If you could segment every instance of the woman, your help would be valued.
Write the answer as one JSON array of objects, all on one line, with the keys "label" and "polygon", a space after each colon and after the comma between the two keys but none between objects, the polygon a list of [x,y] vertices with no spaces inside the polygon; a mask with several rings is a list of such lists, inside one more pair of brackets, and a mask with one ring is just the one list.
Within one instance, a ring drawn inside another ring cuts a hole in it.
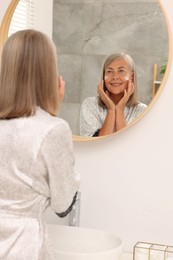
[{"label": "woman", "polygon": [[102,136],[111,134],[122,129],[131,122],[142,113],[147,106],[137,100],[137,87],[136,72],[134,63],[132,59],[129,55],[123,53],[119,53],[110,55],[106,60],[103,67],[102,80],[98,86],[98,97],[90,97],[85,99],[82,104],[80,114],[80,135],[85,136]]},{"label": "woman", "polygon": [[74,162],[71,132],[67,123],[56,116],[61,104],[64,94],[64,82],[62,77],[58,76],[57,64],[55,47],[46,35],[40,32],[32,30],[24,30],[16,33],[9,37],[3,49],[1,60],[0,77],[0,130],[1,134],[0,143],[0,156],[1,160],[0,165],[0,259],[12,260],[25,259],[30,259],[34,260],[41,259],[54,259],[53,254],[50,249],[47,234],[46,227],[42,218],[42,214],[50,204],[52,210],[61,216],[65,216],[70,209],[75,200],[75,195],[79,187],[79,178],[74,171]]}]

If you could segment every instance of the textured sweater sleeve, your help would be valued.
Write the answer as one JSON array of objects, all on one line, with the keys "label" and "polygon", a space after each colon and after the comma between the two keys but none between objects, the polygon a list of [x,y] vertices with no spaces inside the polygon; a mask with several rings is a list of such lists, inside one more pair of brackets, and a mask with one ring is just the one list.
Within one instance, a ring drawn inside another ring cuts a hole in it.
[{"label": "textured sweater sleeve", "polygon": [[73,152],[72,135],[69,127],[67,123],[63,120],[51,129],[45,138],[41,148],[41,152],[45,162],[47,170],[48,177],[48,181],[50,192],[50,203],[52,210],[58,213],[64,212],[68,209],[72,202],[75,194],[79,188],[79,175],[76,174],[74,170],[74,159]]}]

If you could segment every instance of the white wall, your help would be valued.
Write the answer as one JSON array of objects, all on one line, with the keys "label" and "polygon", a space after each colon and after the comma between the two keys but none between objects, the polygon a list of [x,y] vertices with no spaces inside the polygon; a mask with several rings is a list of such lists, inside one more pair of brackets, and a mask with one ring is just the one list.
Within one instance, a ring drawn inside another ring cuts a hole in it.
[{"label": "white wall", "polygon": [[35,0],[36,6],[36,29],[41,31],[45,33],[51,38],[52,38],[52,14],[53,0]]},{"label": "white wall", "polygon": [[[173,158],[172,154],[173,148],[173,73],[170,73],[163,91],[157,102],[145,116],[137,123],[130,128],[118,134],[99,141],[87,142],[74,142],[74,150],[76,158],[76,170],[81,173],[82,182],[81,185],[82,196],[81,211],[81,226],[97,228],[108,230],[115,233],[123,238],[125,243],[124,248],[125,251],[132,251],[134,245],[138,240],[173,245]],[[167,0],[160,0],[166,11],[173,32],[173,19],[172,15],[173,5],[173,1]],[[1,21],[4,11],[10,1],[1,1],[0,16]],[[49,215],[49,221],[54,221],[53,213]],[[173,71],[173,61],[170,70]]]},{"label": "white wall", "polygon": [[11,0],[1,0],[0,5],[0,24],[1,24],[3,17],[8,6],[10,4]]}]

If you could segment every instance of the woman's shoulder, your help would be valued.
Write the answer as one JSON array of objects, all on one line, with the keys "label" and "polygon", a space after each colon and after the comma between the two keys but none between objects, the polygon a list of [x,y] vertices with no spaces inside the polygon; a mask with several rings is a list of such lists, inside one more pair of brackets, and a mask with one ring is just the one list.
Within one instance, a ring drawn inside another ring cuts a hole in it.
[{"label": "woman's shoulder", "polygon": [[94,96],[90,97],[88,97],[83,100],[82,104],[98,104],[98,97]]},{"label": "woman's shoulder", "polygon": [[66,131],[70,132],[71,131],[69,126],[68,122],[67,122],[63,119],[57,116],[53,116],[47,112],[41,109],[42,108],[37,108],[37,110],[35,116],[36,120],[35,121],[39,124],[37,125],[42,125],[46,131],[50,131],[52,129],[56,128],[58,132],[59,131],[61,132],[63,131],[67,132]]},{"label": "woman's shoulder", "polygon": [[82,109],[93,110],[93,109],[100,110],[99,99],[99,97],[97,96],[91,96],[93,97],[88,97],[83,100],[82,105],[81,104]]},{"label": "woman's shoulder", "polygon": [[130,113],[134,113],[139,114],[143,112],[147,107],[147,105],[141,102],[138,102],[137,104],[130,107],[128,109]]},{"label": "woman's shoulder", "polygon": [[143,108],[147,108],[147,105],[141,102],[138,102],[136,106],[136,107]]}]

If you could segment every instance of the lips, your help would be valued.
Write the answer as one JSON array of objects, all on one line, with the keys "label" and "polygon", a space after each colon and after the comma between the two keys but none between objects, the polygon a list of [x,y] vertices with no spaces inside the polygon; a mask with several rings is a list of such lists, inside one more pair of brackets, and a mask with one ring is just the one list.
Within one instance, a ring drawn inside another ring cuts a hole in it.
[{"label": "lips", "polygon": [[110,83],[110,85],[114,87],[117,87],[123,84],[121,82],[117,82],[115,83]]}]

